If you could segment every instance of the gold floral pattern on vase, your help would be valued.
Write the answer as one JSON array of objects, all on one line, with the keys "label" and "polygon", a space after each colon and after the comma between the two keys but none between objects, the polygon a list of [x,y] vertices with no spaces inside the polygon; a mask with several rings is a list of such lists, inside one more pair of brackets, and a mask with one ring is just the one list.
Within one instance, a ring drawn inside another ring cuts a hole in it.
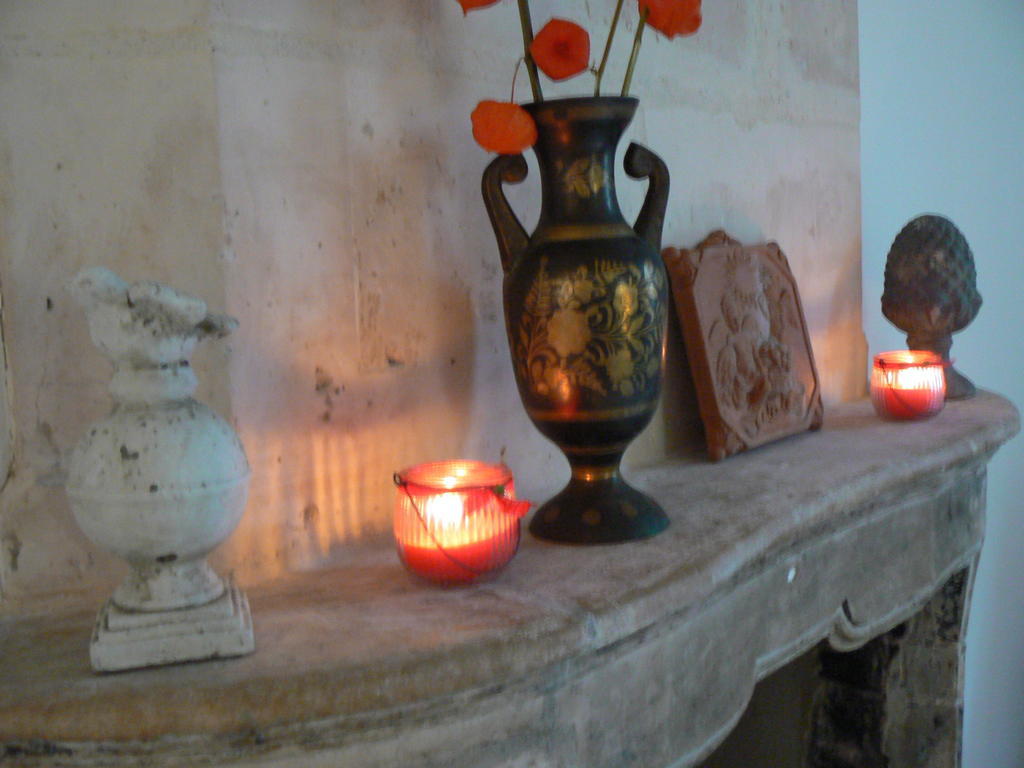
[{"label": "gold floral pattern on vase", "polygon": [[567,190],[581,198],[590,198],[599,194],[607,185],[606,174],[599,158],[592,156],[585,156],[574,161],[564,173],[564,177]]},{"label": "gold floral pattern on vase", "polygon": [[526,296],[514,341],[516,373],[524,387],[533,394],[559,404],[571,399],[577,389],[586,389],[602,396],[610,394],[628,398],[645,389],[660,375],[662,335],[665,307],[659,299],[665,289],[665,274],[648,262],[638,264],[599,260],[558,276],[552,276],[545,258]]}]

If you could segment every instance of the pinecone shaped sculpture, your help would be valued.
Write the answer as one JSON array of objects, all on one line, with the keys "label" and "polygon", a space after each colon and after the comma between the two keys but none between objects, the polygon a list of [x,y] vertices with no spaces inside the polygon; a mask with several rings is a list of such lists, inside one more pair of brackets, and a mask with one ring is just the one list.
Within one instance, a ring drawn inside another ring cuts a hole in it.
[{"label": "pinecone shaped sculpture", "polygon": [[884,316],[906,334],[909,349],[929,350],[941,355],[946,364],[947,400],[971,397],[975,392],[974,384],[950,365],[949,353],[952,342],[951,335],[965,328],[977,315],[982,299],[976,287],[976,272],[972,253],[964,236],[951,221],[939,215],[922,215],[910,221],[895,238],[888,255],[881,303]]}]

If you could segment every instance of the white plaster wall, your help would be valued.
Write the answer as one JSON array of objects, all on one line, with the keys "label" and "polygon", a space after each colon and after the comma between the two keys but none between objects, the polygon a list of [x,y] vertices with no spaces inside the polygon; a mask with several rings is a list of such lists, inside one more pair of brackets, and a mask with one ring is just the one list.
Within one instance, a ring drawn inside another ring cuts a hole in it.
[{"label": "white plaster wall", "polygon": [[[105,587],[121,573],[120,566],[85,540],[71,517],[63,492],[64,458],[85,425],[109,409],[106,387],[110,366],[91,347],[81,311],[72,302],[65,287],[82,266],[106,263],[133,279],[150,276],[199,294],[218,307],[226,301],[220,262],[222,197],[217,146],[217,108],[204,2],[8,2],[0,4],[0,280],[15,433],[13,473],[0,497],[0,592],[8,609],[23,609],[25,596],[97,600],[96,582]],[[225,382],[227,346],[205,350],[197,359],[204,397],[221,410],[229,411],[230,391]]]},{"label": "white plaster wall", "polygon": [[[961,370],[980,386],[1006,394],[1020,407],[1024,402],[1024,336],[1020,334],[1024,288],[1024,232],[1019,221],[1024,205],[1024,5],[1017,0],[981,0],[972,3],[860,0],[861,25],[864,321],[871,353],[906,346],[903,336],[882,318],[879,305],[886,256],[892,240],[906,221],[922,212],[942,213],[956,222],[973,248],[984,305],[974,323],[954,338],[952,354]],[[976,583],[967,636],[964,768],[1018,768],[1024,764],[1024,525],[1024,506],[1019,479],[1024,462],[1024,442],[1018,437],[998,453],[990,465],[987,535]]]},{"label": "white plaster wall", "polygon": [[[254,466],[253,489],[245,520],[215,559],[247,583],[335,562],[361,539],[386,534],[390,524],[391,472],[412,462],[457,455],[509,462],[524,496],[539,496],[561,483],[567,465],[534,430],[518,403],[505,344],[498,255],[480,198],[479,177],[489,158],[471,140],[468,114],[478,100],[505,96],[520,46],[512,0],[464,17],[454,0],[196,0],[191,3],[9,0],[0,8],[0,265],[15,403],[16,486],[4,490],[0,533],[18,541],[19,563],[3,560],[4,611],[75,599],[94,600],[119,575],[117,566],[78,534],[61,494],[62,459],[85,424],[105,411],[105,365],[87,342],[80,315],[62,289],[81,264],[106,263],[128,277],[167,279],[240,317],[241,329],[200,359],[205,395],[237,424]],[[629,135],[662,153],[674,177],[664,242],[689,246],[718,226],[745,240],[776,239],[786,251],[799,281],[828,402],[863,394],[865,353],[860,323],[858,96],[856,6],[843,0],[717,0],[706,5],[704,27],[696,37],[669,42],[649,36],[633,83],[642,107]],[[590,27],[599,51],[612,7],[579,0],[534,3],[538,26],[555,10]],[[679,443],[674,387],[664,413],[631,451],[632,463],[649,461]],[[618,87],[635,19],[629,9],[606,84]],[[538,186],[533,178],[510,195],[529,227],[536,215]],[[644,188],[620,177],[626,213],[638,211]],[[585,79],[546,89],[549,95],[588,92]],[[529,98],[523,76],[517,95]]]}]

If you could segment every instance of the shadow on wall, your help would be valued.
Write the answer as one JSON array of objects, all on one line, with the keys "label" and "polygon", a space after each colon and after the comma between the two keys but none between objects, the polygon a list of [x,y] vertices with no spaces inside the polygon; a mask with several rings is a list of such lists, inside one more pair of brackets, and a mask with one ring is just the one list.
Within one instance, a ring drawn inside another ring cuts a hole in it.
[{"label": "shadow on wall", "polygon": [[[824,296],[801,289],[801,297],[809,328],[817,328],[810,333],[823,393],[829,393],[831,397],[826,396],[826,404],[853,400],[866,396],[868,368],[867,343],[861,328],[861,300],[859,288],[860,282],[860,264],[858,259],[843,259],[841,270],[836,270],[834,264],[829,286]],[[856,362],[856,370],[862,372],[855,377],[846,374],[851,368],[851,358]]]},{"label": "shadow on wall", "polygon": [[249,505],[238,530],[214,557],[250,582],[272,579],[286,571],[320,568],[343,554],[347,543],[383,534],[391,528],[392,472],[414,462],[458,454],[471,429],[475,355],[481,343],[477,271],[463,242],[468,196],[478,199],[476,183],[462,188],[465,156],[452,156],[451,114],[463,114],[465,81],[458,38],[464,24],[456,4],[442,14],[431,2],[345,0],[288,16],[289,6],[260,9],[245,3],[222,3],[213,10],[214,30],[225,38],[216,52],[220,86],[238,107],[220,114],[226,200],[242,214],[228,223],[237,258],[230,266],[231,307],[243,323],[234,345],[231,390],[235,420],[253,468]]},{"label": "shadow on wall", "polygon": [[[248,509],[236,533],[216,554],[220,563],[233,565],[239,576],[250,582],[272,579],[287,571],[313,569],[329,565],[343,553],[344,543],[383,535],[390,530],[394,488],[391,474],[403,466],[430,458],[458,455],[461,441],[470,427],[468,406],[473,392],[472,367],[464,352],[474,348],[474,331],[469,294],[439,281],[424,293],[445,299],[451,328],[429,352],[419,348],[419,359],[406,363],[390,356],[387,369],[347,379],[299,358],[276,361],[276,377],[289,383],[286,391],[300,401],[301,418],[292,418],[287,409],[250,412],[238,428],[253,468]],[[272,355],[273,349],[261,349],[258,353]]]}]

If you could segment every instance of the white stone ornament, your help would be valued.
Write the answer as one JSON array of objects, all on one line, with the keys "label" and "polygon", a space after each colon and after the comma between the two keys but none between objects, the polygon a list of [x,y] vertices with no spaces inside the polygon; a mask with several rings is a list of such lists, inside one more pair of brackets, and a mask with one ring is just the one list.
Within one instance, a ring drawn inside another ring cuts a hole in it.
[{"label": "white stone ornament", "polygon": [[155,282],[126,283],[108,269],[96,267],[80,272],[70,289],[87,314],[92,341],[115,364],[110,389],[115,404],[109,415],[91,425],[72,451],[66,488],[77,523],[94,543],[129,561],[131,572],[100,611],[90,646],[91,663],[98,672],[249,654],[254,648],[251,617],[245,593],[210,569],[204,558],[236,528],[245,507],[250,470],[242,445],[232,427],[209,408],[191,398],[198,382],[188,360],[200,339],[228,335],[237,325],[235,318],[208,313],[205,302]]}]

